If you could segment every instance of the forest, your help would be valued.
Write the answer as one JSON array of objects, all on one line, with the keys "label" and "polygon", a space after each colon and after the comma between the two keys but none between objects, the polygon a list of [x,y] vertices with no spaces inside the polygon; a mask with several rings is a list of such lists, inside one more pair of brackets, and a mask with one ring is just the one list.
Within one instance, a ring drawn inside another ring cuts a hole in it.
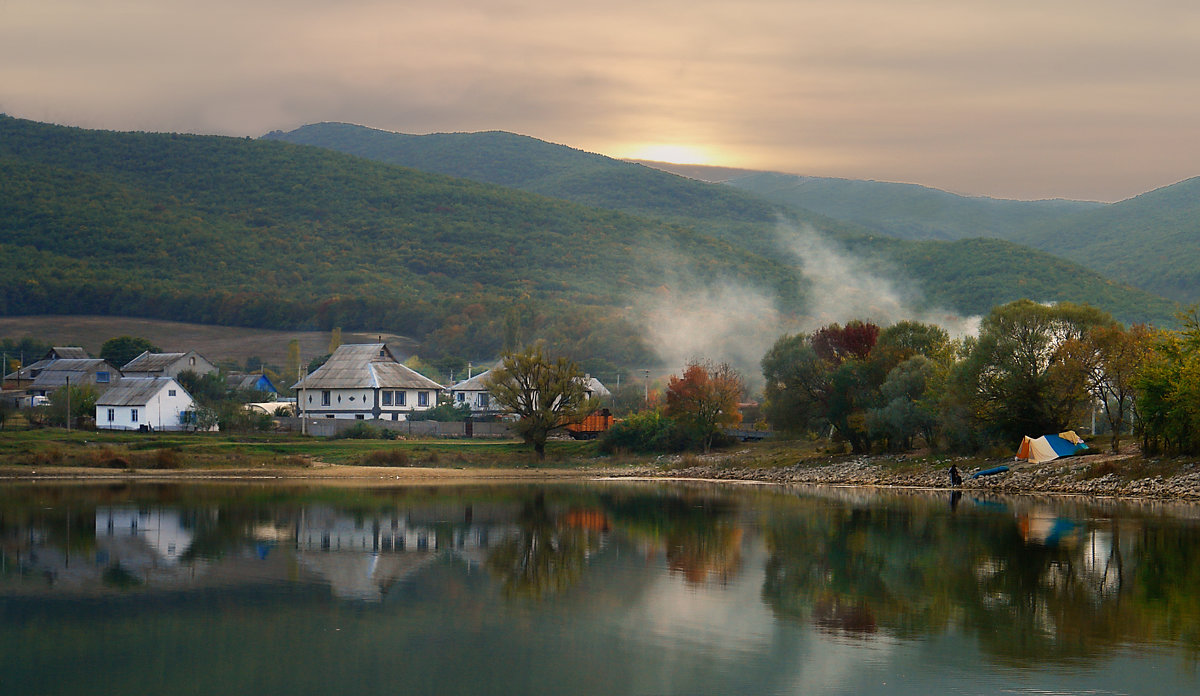
[{"label": "forest", "polygon": [[[788,213],[746,194],[571,150],[591,164],[580,169],[567,157],[550,176],[590,205],[286,142],[163,133],[122,133],[62,127],[0,116],[0,266],[0,315],[71,314],[135,316],[265,328],[380,330],[413,337],[423,358],[492,359],[503,350],[539,339],[593,371],[658,363],[642,335],[641,299],[660,294],[686,301],[690,292],[719,282],[751,289],[771,299],[786,317],[803,320],[813,288],[798,258],[780,249],[778,225],[819,224],[830,242],[878,273],[912,281],[914,302],[967,314],[1022,297],[1095,304],[1127,322],[1173,323],[1175,305],[1059,259],[1002,241],[912,242],[877,237],[850,224]],[[531,145],[559,148],[527,138],[501,139],[510,160]],[[516,179],[547,182],[547,177],[513,174]],[[641,214],[613,209],[619,199]]]}]

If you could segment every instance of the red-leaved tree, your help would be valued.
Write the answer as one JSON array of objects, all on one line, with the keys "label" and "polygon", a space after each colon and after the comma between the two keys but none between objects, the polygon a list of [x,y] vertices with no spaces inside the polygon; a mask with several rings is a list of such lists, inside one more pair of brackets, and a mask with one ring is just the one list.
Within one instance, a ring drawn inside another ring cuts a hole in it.
[{"label": "red-leaved tree", "polygon": [[737,407],[744,390],[743,379],[727,362],[717,365],[707,362],[690,362],[680,377],[672,376],[669,381],[666,394],[666,413],[674,419],[701,443],[705,452],[710,450],[715,437],[723,427],[733,427],[741,422],[741,414]]}]

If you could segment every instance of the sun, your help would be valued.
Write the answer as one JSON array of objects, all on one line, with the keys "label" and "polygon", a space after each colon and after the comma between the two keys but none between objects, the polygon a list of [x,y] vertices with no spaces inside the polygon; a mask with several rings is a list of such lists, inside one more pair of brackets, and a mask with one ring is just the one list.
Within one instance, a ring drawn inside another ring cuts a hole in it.
[{"label": "sun", "polygon": [[711,156],[702,148],[683,145],[657,144],[630,147],[624,157],[632,159],[679,164],[686,164],[705,165],[711,163]]}]

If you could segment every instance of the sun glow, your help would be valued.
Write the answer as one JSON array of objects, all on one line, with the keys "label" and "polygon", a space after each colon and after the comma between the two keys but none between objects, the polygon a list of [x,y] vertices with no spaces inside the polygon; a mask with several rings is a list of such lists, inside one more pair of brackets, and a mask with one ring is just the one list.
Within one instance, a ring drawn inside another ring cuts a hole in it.
[{"label": "sun glow", "polygon": [[683,145],[652,144],[629,147],[622,156],[628,159],[633,159],[680,164],[689,164],[704,165],[711,164],[712,158],[706,149]]}]

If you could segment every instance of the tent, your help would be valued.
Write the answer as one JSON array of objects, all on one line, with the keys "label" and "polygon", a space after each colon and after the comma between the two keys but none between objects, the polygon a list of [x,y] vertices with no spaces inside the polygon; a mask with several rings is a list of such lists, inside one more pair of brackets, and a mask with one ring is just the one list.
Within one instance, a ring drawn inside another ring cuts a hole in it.
[{"label": "tent", "polygon": [[1016,455],[1016,459],[1025,460],[1031,463],[1040,463],[1075,454],[1087,449],[1086,445],[1074,431],[1068,431],[1054,435],[1046,435],[1036,438],[1024,437]]}]

